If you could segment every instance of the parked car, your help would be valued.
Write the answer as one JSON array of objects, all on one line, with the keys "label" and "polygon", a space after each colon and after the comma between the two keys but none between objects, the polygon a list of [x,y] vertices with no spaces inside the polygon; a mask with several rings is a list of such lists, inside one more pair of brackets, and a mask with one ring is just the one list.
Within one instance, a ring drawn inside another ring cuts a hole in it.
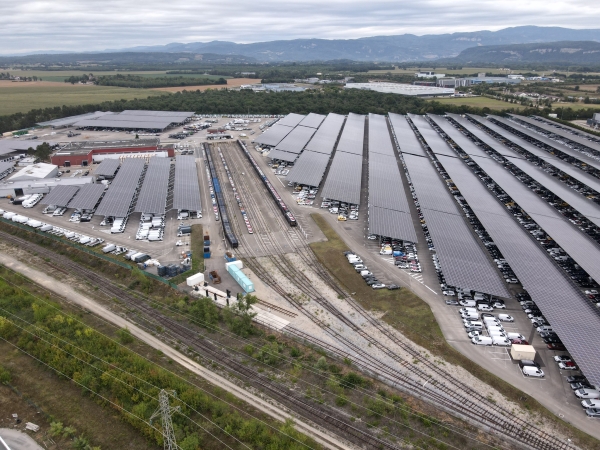
[{"label": "parked car", "polygon": [[377,283],[370,286],[374,289],[382,289],[386,287],[386,285],[382,283]]},{"label": "parked car", "polygon": [[600,408],[587,408],[586,411],[586,415],[589,417],[593,417],[595,418],[600,417]]},{"label": "parked car", "polygon": [[568,362],[572,361],[571,357],[567,355],[556,355],[552,358],[557,362]]},{"label": "parked car", "polygon": [[571,375],[573,376],[568,376],[566,379],[568,383],[572,383],[581,382],[587,383],[587,381],[588,381],[586,377],[582,375]]},{"label": "parked car", "polygon": [[599,391],[595,389],[579,389],[575,391],[575,395],[579,398],[586,399],[600,399],[600,391]]},{"label": "parked car", "polygon": [[528,341],[527,341],[523,339],[515,338],[509,339],[513,345],[529,345]]},{"label": "parked car", "polygon": [[387,287],[388,290],[396,290],[401,288],[397,285],[393,284],[389,285]]},{"label": "parked car", "polygon": [[504,314],[499,314],[498,316],[498,320],[505,322],[514,322],[514,317],[510,316],[512,315]]},{"label": "parked car", "polygon": [[531,377],[538,377],[542,378],[545,374],[544,373],[539,367],[533,366],[523,366],[522,368],[522,372],[524,376]]},{"label": "parked car", "polygon": [[566,349],[562,343],[549,343],[551,344],[547,344],[547,348],[551,350],[560,351],[565,351]]},{"label": "parked car", "polygon": [[560,362],[558,365],[559,369],[564,370],[578,370],[578,368],[575,363],[571,361],[566,361],[568,362]]},{"label": "parked car", "polygon": [[586,399],[581,401],[581,405],[585,408],[600,408],[600,400],[594,399]]}]

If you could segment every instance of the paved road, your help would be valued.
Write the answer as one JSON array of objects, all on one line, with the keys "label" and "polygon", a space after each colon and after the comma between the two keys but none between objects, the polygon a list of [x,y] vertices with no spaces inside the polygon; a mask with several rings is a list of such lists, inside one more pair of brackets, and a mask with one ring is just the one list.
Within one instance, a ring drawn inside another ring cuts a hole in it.
[{"label": "paved road", "polygon": [[0,431],[0,450],[43,450],[43,448],[36,443],[30,436],[18,430],[2,428]]}]

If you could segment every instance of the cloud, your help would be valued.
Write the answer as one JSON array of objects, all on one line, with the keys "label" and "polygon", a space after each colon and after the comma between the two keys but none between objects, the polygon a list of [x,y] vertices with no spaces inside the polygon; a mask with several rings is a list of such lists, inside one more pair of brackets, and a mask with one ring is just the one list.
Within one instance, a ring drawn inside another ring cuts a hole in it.
[{"label": "cloud", "polygon": [[199,3],[188,0],[157,1],[109,0],[22,0],[18,2],[0,2],[0,13],[3,25],[0,29],[0,53],[5,54],[47,50],[86,51],[164,44],[172,42],[190,42],[224,40],[243,43],[273,40],[303,38],[352,39],[376,35],[391,35],[409,33],[418,35],[483,30],[495,30],[519,25],[560,26],[574,28],[596,28],[600,22],[600,10],[592,2],[579,0],[545,0],[515,1],[479,0],[475,3],[471,0],[423,0],[418,2],[393,0],[320,0],[286,1],[263,0],[255,3],[226,0]]}]

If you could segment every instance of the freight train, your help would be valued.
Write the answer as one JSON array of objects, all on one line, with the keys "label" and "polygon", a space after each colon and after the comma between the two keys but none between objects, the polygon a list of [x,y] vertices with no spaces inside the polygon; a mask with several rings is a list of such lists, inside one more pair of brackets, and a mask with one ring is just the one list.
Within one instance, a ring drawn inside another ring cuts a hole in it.
[{"label": "freight train", "polygon": [[210,146],[205,143],[204,146],[207,157],[210,175],[212,181],[218,208],[225,236],[232,248],[238,248],[238,241],[232,229],[227,213],[224,199],[219,180],[213,163]]},{"label": "freight train", "polygon": [[273,198],[277,206],[281,211],[285,219],[291,227],[297,226],[297,222],[294,216],[285,203],[279,195],[266,176],[254,159],[242,141],[238,140],[238,143],[241,149],[245,154],[269,192]]}]

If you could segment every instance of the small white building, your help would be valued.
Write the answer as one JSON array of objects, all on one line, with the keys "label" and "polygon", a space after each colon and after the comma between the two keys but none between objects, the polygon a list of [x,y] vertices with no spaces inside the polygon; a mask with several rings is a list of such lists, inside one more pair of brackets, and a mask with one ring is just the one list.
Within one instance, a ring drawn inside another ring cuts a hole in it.
[{"label": "small white building", "polygon": [[44,163],[36,163],[38,164],[29,165],[23,168],[10,177],[10,181],[41,180],[39,179],[56,178],[58,171],[58,166],[56,165]]},{"label": "small white building", "polygon": [[426,72],[421,72],[415,73],[415,77],[420,78],[443,78],[447,75],[440,73],[436,73],[432,71],[424,71]]}]

